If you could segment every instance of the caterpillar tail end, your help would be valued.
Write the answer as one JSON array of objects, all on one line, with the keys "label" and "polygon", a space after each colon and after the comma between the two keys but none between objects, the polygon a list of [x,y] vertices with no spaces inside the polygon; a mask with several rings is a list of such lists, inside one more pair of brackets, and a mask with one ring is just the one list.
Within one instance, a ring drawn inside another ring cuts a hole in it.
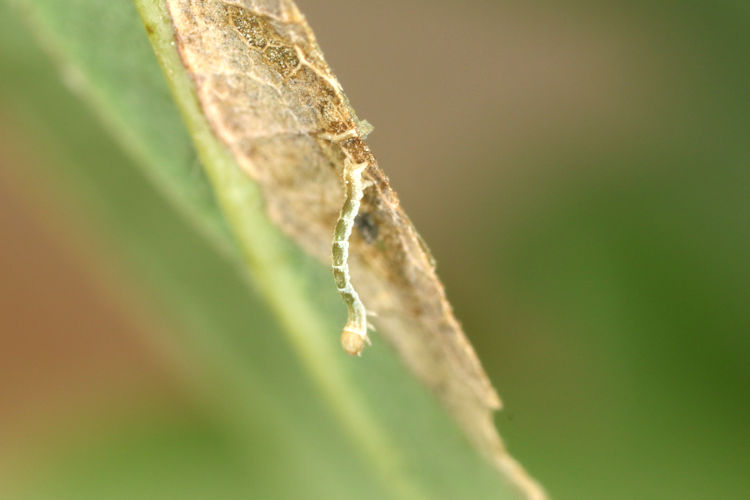
[{"label": "caterpillar tail end", "polygon": [[352,329],[345,327],[342,332],[341,339],[341,343],[344,350],[349,354],[353,356],[361,356],[361,353],[365,346],[371,344],[365,333],[364,335]]}]

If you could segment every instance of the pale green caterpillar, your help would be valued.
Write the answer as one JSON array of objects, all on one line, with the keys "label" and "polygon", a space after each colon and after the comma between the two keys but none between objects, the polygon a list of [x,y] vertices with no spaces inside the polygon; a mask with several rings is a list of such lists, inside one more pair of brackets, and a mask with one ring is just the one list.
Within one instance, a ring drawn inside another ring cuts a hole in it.
[{"label": "pale green caterpillar", "polygon": [[345,302],[348,314],[348,318],[341,335],[341,342],[345,351],[352,355],[360,355],[365,345],[370,343],[367,334],[368,325],[366,309],[352,283],[348,265],[349,249],[349,241],[360,206],[364,190],[364,185],[362,177],[363,172],[370,162],[366,161],[357,163],[351,158],[354,147],[363,144],[353,129],[347,133],[329,138],[338,141],[348,139],[341,144],[346,156],[342,176],[346,186],[346,193],[345,200],[334,230],[332,249],[332,267],[334,279],[339,293]]}]

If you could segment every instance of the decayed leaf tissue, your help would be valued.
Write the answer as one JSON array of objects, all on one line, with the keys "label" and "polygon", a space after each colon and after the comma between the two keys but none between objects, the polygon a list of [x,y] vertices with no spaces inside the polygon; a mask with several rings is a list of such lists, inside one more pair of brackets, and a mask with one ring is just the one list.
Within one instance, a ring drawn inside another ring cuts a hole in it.
[{"label": "decayed leaf tissue", "polygon": [[269,217],[303,248],[327,263],[331,261],[331,240],[346,193],[352,165],[359,165],[363,192],[347,251],[352,281],[368,310],[375,312],[378,332],[394,345],[405,363],[440,397],[479,448],[530,498],[543,498],[543,492],[505,451],[492,421],[492,413],[501,403],[451,310],[428,251],[399,204],[399,200],[365,142],[367,127],[358,120],[325,60],[304,17],[291,0],[166,0],[182,61],[193,79],[200,104],[215,134],[226,144],[240,165],[261,187]]}]

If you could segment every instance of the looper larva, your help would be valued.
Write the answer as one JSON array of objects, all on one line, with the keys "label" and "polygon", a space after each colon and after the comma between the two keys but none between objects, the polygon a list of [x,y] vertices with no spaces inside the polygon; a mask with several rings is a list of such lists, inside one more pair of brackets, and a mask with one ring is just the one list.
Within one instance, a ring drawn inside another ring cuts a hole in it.
[{"label": "looper larva", "polygon": [[346,184],[346,198],[339,217],[335,227],[332,249],[332,267],[337,289],[346,303],[348,316],[347,322],[342,330],[341,341],[343,347],[349,354],[359,355],[367,342],[367,327],[366,310],[360,298],[351,281],[348,262],[349,242],[355,218],[358,214],[363,191],[362,180],[362,170],[367,167],[367,163],[355,164],[347,156],[344,167],[344,177]]}]

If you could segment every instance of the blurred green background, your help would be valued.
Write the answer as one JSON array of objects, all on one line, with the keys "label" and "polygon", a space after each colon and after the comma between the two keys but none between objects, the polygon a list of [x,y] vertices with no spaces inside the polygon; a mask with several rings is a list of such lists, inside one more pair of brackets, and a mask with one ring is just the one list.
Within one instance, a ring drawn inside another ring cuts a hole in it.
[{"label": "blurred green background", "polygon": [[[450,298],[506,406],[496,419],[510,450],[557,499],[745,498],[750,484],[750,306],[750,8],[739,2],[491,2],[298,0],[359,115],[376,125],[369,140],[410,216],[433,251]],[[206,380],[193,371],[189,354],[161,344],[157,332],[180,322],[201,326],[192,295],[178,311],[161,307],[151,286],[179,296],[186,287],[203,287],[203,298],[231,311],[247,302],[247,318],[225,318],[226,326],[251,347],[264,338],[242,339],[244,321],[251,317],[255,331],[275,334],[271,315],[246,291],[213,297],[233,270],[212,264],[212,249],[156,195],[86,105],[68,90],[78,88],[73,68],[54,68],[4,4],[0,51],[0,299],[0,467],[3,477],[36,483],[39,498],[60,498],[55,492],[72,491],[70,498],[96,497],[100,482],[122,485],[116,498],[173,498],[191,492],[196,498],[292,498],[294,490],[275,461],[289,456],[268,430],[286,433],[285,426],[267,414],[245,425],[256,452],[247,456],[205,407]],[[347,457],[347,444],[328,428],[312,446],[332,448],[328,456]],[[337,472],[363,473],[345,459],[308,474],[335,480]],[[304,375],[289,352],[277,354],[289,358],[287,387],[305,392]],[[90,206],[127,206],[128,219],[118,222],[119,213],[91,213]],[[160,468],[160,480],[133,486],[127,478]],[[319,408],[297,408],[310,420],[328,426],[322,402]],[[263,374],[280,370],[261,366],[254,370],[262,386]],[[326,490],[310,490],[310,498],[322,498]],[[248,462],[258,477],[246,478]]]}]

